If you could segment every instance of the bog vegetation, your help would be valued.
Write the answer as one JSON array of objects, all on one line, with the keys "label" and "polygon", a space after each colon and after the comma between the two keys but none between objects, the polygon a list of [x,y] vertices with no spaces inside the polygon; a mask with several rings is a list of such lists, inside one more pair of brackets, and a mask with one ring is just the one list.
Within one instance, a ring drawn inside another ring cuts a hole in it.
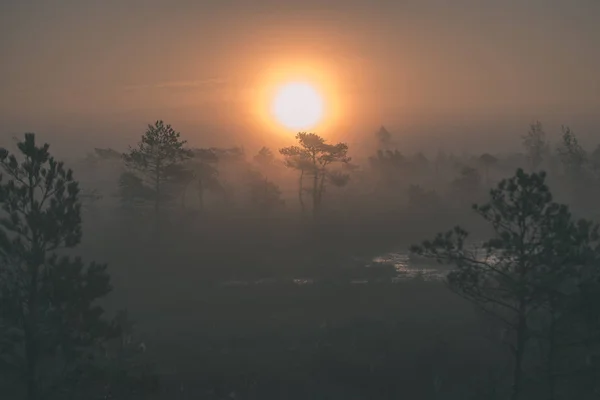
[{"label": "bog vegetation", "polygon": [[[319,398],[368,399],[596,399],[600,394],[600,255],[597,205],[600,199],[600,149],[583,148],[567,126],[553,143],[538,121],[521,138],[521,152],[507,155],[406,154],[383,126],[360,151],[309,132],[298,132],[295,145],[279,149],[262,148],[254,155],[241,148],[191,148],[180,131],[158,120],[126,151],[99,148],[69,160],[54,160],[49,144],[38,143],[34,134],[26,133],[14,149],[0,148],[0,382],[3,399],[296,399]],[[406,270],[435,266],[443,279],[405,278]],[[404,254],[407,266],[375,261],[376,256],[391,252]]]}]

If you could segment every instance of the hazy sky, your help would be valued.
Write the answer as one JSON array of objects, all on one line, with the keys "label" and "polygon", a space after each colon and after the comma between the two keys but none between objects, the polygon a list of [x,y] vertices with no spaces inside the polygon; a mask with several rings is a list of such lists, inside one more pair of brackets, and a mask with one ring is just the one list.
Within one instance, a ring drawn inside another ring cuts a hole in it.
[{"label": "hazy sky", "polygon": [[600,110],[600,0],[585,0],[265,0],[0,0],[0,87],[0,128],[7,130],[56,129],[67,126],[73,129],[127,129],[157,118],[171,118],[185,126],[224,127],[223,131],[255,126],[250,112],[253,95],[265,78],[265,71],[299,63],[317,66],[336,83],[338,97],[343,98],[345,118],[340,128],[356,125],[396,124],[416,116],[446,114],[483,119],[486,115],[512,114],[542,116],[554,113],[591,114]]}]

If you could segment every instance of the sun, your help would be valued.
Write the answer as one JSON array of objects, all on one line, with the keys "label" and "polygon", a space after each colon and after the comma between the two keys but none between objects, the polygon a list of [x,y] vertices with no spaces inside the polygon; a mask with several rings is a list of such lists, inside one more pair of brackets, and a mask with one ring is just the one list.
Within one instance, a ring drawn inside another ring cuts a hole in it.
[{"label": "sun", "polygon": [[324,112],[324,103],[323,98],[319,92],[310,84],[305,82],[289,82],[279,87],[276,91],[271,106],[271,110],[274,117],[280,124],[288,128],[299,130],[311,128],[315,126],[322,120]]}]

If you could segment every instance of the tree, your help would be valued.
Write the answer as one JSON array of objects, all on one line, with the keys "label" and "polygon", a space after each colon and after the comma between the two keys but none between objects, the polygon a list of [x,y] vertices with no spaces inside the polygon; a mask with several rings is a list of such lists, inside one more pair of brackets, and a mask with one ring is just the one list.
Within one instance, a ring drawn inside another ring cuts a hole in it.
[{"label": "tree", "polygon": [[552,221],[554,225],[548,227],[547,234],[541,241],[542,245],[536,260],[539,273],[531,286],[537,302],[536,306],[528,315],[529,337],[536,341],[541,372],[545,379],[544,392],[545,398],[553,400],[557,397],[559,382],[568,380],[583,372],[585,368],[583,361],[599,338],[598,313],[595,313],[594,324],[583,311],[588,309],[591,304],[586,297],[591,283],[597,286],[599,276],[597,266],[598,259],[597,255],[598,225],[592,222],[584,220],[574,221],[566,206],[560,206],[562,210],[561,218],[556,218]]},{"label": "tree", "polygon": [[399,183],[404,177],[410,164],[402,154],[397,149],[393,151],[389,150],[378,150],[375,156],[369,156],[369,162],[370,166],[374,171],[385,188],[387,190],[400,187]]},{"label": "tree", "polygon": [[145,185],[143,179],[130,171],[126,171],[121,174],[118,181],[118,196],[124,209],[130,212],[132,212],[145,203],[154,199],[155,192],[149,187]]},{"label": "tree", "polygon": [[388,130],[383,126],[380,127],[380,128],[375,134],[379,150],[390,150],[392,145],[393,145],[392,136]]},{"label": "tree", "polygon": [[122,154],[110,148],[104,148],[106,149],[98,148],[94,148],[94,151],[86,154],[82,161],[83,165],[94,168],[98,166],[101,161],[122,161]]},{"label": "tree", "polygon": [[192,151],[193,157],[190,161],[193,180],[196,182],[200,212],[203,213],[205,206],[205,196],[207,191],[220,191],[222,188],[219,179],[219,171],[217,167],[219,160],[219,158],[214,149],[195,149]]},{"label": "tree", "polygon": [[548,153],[549,145],[546,138],[546,135],[541,122],[537,121],[535,123],[531,124],[528,133],[522,136],[522,141],[526,155],[529,160],[531,169],[535,172],[544,160],[544,158]]},{"label": "tree", "polygon": [[185,148],[186,141],[180,139],[180,133],[176,131],[169,125],[165,125],[163,121],[159,120],[153,125],[149,125],[147,130],[136,148],[130,148],[129,153],[124,155],[124,159],[127,166],[141,174],[144,185],[149,186],[153,191],[153,196],[155,212],[158,219],[161,205],[168,197],[164,190],[164,185],[174,179],[181,163],[191,157],[191,152]]},{"label": "tree", "polygon": [[556,151],[560,160],[563,165],[565,173],[572,178],[578,178],[582,172],[587,161],[587,155],[585,151],[580,145],[576,136],[572,130],[568,127],[562,126],[562,135],[560,144],[557,147]]},{"label": "tree", "polygon": [[351,159],[347,156],[348,148],[347,144],[343,143],[339,143],[334,145],[326,143],[326,140],[314,133],[299,132],[296,136],[299,146],[292,146],[280,149],[280,153],[286,157],[286,166],[300,171],[299,186],[299,199],[304,210],[303,194],[304,190],[303,183],[303,179],[305,175],[312,179],[312,186],[309,190],[312,200],[312,208],[313,218],[317,218],[322,202],[323,195],[326,187],[327,182],[339,185],[343,185],[347,182],[347,178],[342,178],[339,173],[333,174],[328,167],[332,164],[337,162],[342,163],[348,163]]},{"label": "tree", "polygon": [[[0,321],[9,347],[3,360],[13,363],[13,368],[24,365],[23,376],[28,400],[38,399],[55,385],[59,385],[70,375],[76,374],[87,350],[110,333],[109,324],[102,319],[103,309],[94,303],[111,291],[109,276],[106,272],[106,265],[92,263],[86,267],[81,259],[58,255],[59,251],[77,246],[81,239],[81,205],[79,201],[79,187],[70,170],[50,156],[48,143],[38,148],[34,134],[28,133],[18,145],[21,160],[4,148],[0,149],[0,204],[2,211],[0,222]],[[54,367],[42,372],[42,363],[50,363]],[[45,376],[57,371],[64,371],[61,376]]]},{"label": "tree", "polygon": [[211,190],[217,190],[220,194],[222,206],[230,207],[234,204],[235,200],[238,196],[238,191],[242,189],[243,185],[243,173],[249,168],[249,163],[246,157],[246,153],[244,148],[239,146],[234,146],[227,148],[212,148],[210,149],[216,156],[218,160],[218,185],[214,186]]},{"label": "tree", "polygon": [[598,145],[590,155],[590,161],[591,167],[597,175],[600,171],[600,145]]},{"label": "tree", "polygon": [[370,165],[374,168],[383,170],[392,169],[397,169],[406,166],[407,162],[404,156],[403,156],[397,149],[393,151],[389,150],[384,151],[382,150],[378,150],[376,156],[369,157],[369,161]]},{"label": "tree", "polygon": [[434,240],[412,247],[412,252],[452,264],[456,267],[447,278],[449,287],[499,320],[507,332],[507,342],[513,356],[513,384],[511,400],[519,398],[523,388],[524,364],[527,345],[533,334],[532,316],[544,307],[553,307],[551,293],[555,293],[558,284],[569,277],[577,274],[576,266],[585,263],[585,257],[593,253],[592,244],[597,238],[597,227],[588,221],[574,222],[567,207],[553,202],[551,194],[545,182],[545,172],[528,174],[519,169],[514,177],[502,181],[490,193],[490,202],[482,206],[474,205],[474,210],[490,224],[495,236],[482,244],[482,250],[469,250],[465,244],[469,234],[459,226],[444,234],[438,234]]},{"label": "tree", "polygon": [[217,156],[220,161],[235,163],[245,162],[246,155],[244,147],[235,146],[228,148],[213,148],[211,149]]},{"label": "tree", "polygon": [[277,175],[275,173],[278,160],[270,149],[266,147],[262,147],[258,152],[253,158],[253,161],[256,165],[261,174],[265,176],[265,179],[273,179],[273,175]]},{"label": "tree", "polygon": [[278,185],[270,180],[259,172],[250,170],[248,173],[250,192],[250,200],[253,205],[262,215],[266,215],[274,211],[278,208],[283,206],[285,202],[282,198],[282,194]]},{"label": "tree", "polygon": [[275,160],[275,157],[272,151],[268,148],[263,146],[253,158],[253,160],[256,164],[262,168],[270,168],[273,164]]}]

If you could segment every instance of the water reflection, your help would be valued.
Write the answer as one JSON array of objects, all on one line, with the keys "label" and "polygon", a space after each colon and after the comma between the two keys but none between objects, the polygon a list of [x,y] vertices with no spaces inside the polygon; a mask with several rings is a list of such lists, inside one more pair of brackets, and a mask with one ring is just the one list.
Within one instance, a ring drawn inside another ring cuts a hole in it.
[{"label": "water reflection", "polygon": [[[389,280],[396,282],[414,279],[426,281],[438,281],[443,280],[449,271],[448,268],[438,264],[431,260],[417,257],[406,252],[392,252],[376,257],[371,260],[354,260],[365,268],[374,269],[382,269],[392,267],[396,271],[395,276],[376,279],[376,281]],[[271,279],[273,278],[250,281],[230,281],[222,283],[225,286],[238,286],[261,285],[284,284],[292,284],[300,286],[310,285],[317,282],[314,278],[306,277],[299,277],[292,279],[285,280]],[[367,284],[374,281],[371,279],[360,278],[358,279],[352,279],[346,282],[354,285]]]},{"label": "water reflection", "polygon": [[376,257],[372,260],[373,266],[380,265],[392,265],[398,273],[394,280],[420,279],[430,281],[443,280],[449,271],[449,269],[429,260],[418,257],[405,252],[393,252],[380,256]]}]

